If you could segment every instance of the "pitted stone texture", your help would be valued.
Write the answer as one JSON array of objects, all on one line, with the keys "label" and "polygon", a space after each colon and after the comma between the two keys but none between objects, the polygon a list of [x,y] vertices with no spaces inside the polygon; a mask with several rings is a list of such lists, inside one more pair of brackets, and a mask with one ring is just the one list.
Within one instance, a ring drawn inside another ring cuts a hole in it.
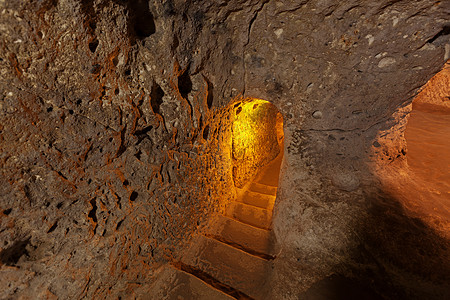
[{"label": "pitted stone texture", "polygon": [[[285,117],[285,152],[273,224],[282,254],[274,261],[273,292],[281,299],[293,299],[313,284],[335,272],[365,280],[386,298],[448,298],[448,243],[419,220],[410,217],[394,198],[384,192],[373,170],[404,162],[404,129],[413,95],[441,67],[447,54],[449,1],[376,1],[362,0],[340,1],[178,1],[62,0],[24,1],[0,1],[0,162],[1,252],[16,246],[20,256],[2,256],[1,272],[10,278],[9,286],[0,288],[1,298],[20,297],[99,298],[137,295],[153,282],[155,268],[178,254],[186,238],[216,210],[233,197],[230,162],[218,158],[229,157],[229,133],[218,130],[229,127],[226,106],[239,94],[272,101]],[[333,185],[333,175],[341,170],[357,175],[359,187],[342,190]],[[151,28],[139,28],[143,14]]]}]

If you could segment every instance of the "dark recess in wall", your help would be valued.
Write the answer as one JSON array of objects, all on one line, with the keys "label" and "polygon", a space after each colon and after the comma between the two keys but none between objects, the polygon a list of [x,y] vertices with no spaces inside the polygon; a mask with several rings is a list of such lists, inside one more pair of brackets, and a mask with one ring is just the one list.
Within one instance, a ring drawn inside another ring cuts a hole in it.
[{"label": "dark recess in wall", "polygon": [[56,221],[47,232],[47,233],[51,233],[52,232],[57,228],[58,222]]},{"label": "dark recess in wall", "polygon": [[138,195],[139,194],[135,191],[133,191],[130,196],[130,201],[135,201],[137,199]]},{"label": "dark recess in wall", "polygon": [[149,4],[149,0],[135,0],[127,2],[128,6],[130,22],[131,27],[133,28],[137,38],[141,40],[146,38],[155,33],[156,28],[155,27],[154,19],[153,15],[150,11]]},{"label": "dark recess in wall", "polygon": [[99,44],[99,43],[98,39],[95,39],[89,43],[89,48],[92,53],[94,53],[96,50]]},{"label": "dark recess in wall", "polygon": [[440,31],[434,36],[425,43],[433,43],[441,37],[445,36],[450,34],[450,25],[447,25],[443,27],[441,31]]},{"label": "dark recess in wall", "polygon": [[209,135],[209,125],[206,125],[204,129],[203,130],[203,137],[206,141],[208,139]]},{"label": "dark recess in wall", "polygon": [[85,28],[87,28],[88,32],[91,36],[95,34],[96,24],[96,15],[93,4],[93,1],[89,0],[82,0],[81,3],[81,9],[85,17]]},{"label": "dark recess in wall", "polygon": [[88,217],[89,217],[94,221],[92,222],[97,222],[96,211],[97,209],[96,202],[95,198],[90,201],[92,208],[93,209],[89,212]]},{"label": "dark recess in wall", "polygon": [[0,252],[0,263],[11,266],[15,265],[23,255],[28,255],[28,252],[26,248],[29,243],[30,243],[30,239],[28,237],[28,239],[20,241],[16,241],[12,246]]},{"label": "dark recess in wall", "polygon": [[187,99],[188,98],[188,94],[192,91],[192,82],[188,73],[186,69],[186,71],[178,77],[178,85],[179,91],[181,95],[184,99]]},{"label": "dark recess in wall", "polygon": [[160,86],[155,82],[153,82],[153,85],[151,90],[150,101],[151,106],[154,113],[160,114],[160,105],[162,104],[164,95],[165,95],[164,92]]},{"label": "dark recess in wall", "polygon": [[207,85],[207,103],[208,109],[211,109],[213,103],[214,91],[214,86],[205,76],[204,79],[206,81]]}]

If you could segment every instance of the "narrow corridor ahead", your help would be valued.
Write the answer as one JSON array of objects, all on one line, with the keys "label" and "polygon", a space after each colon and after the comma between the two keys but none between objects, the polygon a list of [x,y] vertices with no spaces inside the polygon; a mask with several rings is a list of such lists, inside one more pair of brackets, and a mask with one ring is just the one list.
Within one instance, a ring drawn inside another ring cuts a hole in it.
[{"label": "narrow corridor ahead", "polygon": [[207,232],[196,236],[193,240],[190,248],[182,260],[164,271],[162,275],[165,283],[155,288],[152,295],[161,299],[265,299],[267,295],[267,285],[272,267],[271,262],[275,257],[275,243],[271,229],[272,213],[276,197],[280,167],[283,155],[282,150],[275,159],[260,170],[256,177],[241,189],[237,189],[237,198],[229,206],[224,215],[220,215],[210,224],[216,224]]}]

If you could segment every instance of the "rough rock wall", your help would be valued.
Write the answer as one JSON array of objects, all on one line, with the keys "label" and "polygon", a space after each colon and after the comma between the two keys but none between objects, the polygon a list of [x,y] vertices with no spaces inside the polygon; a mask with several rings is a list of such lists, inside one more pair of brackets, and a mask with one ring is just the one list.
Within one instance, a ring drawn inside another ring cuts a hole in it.
[{"label": "rough rock wall", "polygon": [[[450,91],[450,62],[447,62],[442,70],[431,79],[424,87],[415,99],[413,103],[414,107],[439,111],[446,113],[446,111],[450,110],[450,97],[449,99]],[[450,45],[449,47],[448,47],[450,52]]]},{"label": "rough rock wall", "polygon": [[[232,186],[231,169],[221,157],[231,155],[219,143],[229,145],[226,118],[224,125],[220,110],[213,108],[213,87],[206,77],[199,75],[191,80],[187,64],[182,68],[175,57],[169,54],[173,45],[164,38],[175,38],[170,28],[172,13],[162,6],[151,7],[144,1],[131,2],[121,1],[1,1],[1,8],[1,137],[1,235],[0,270],[1,298],[20,296],[26,297],[55,295],[64,298],[119,296],[138,293],[153,281],[154,272],[158,266],[177,256],[182,244],[211,212],[220,208],[217,201],[232,192],[227,187]],[[152,48],[144,46],[153,34]],[[160,18],[153,20],[151,11],[160,14]]]},{"label": "rough rock wall", "polygon": [[[306,1],[297,4],[267,3],[253,23],[246,57],[246,94],[273,100],[285,116],[286,150],[274,223],[278,239],[283,246],[277,268],[273,276],[279,287],[273,294],[294,299],[298,289],[306,288],[320,277],[335,273],[362,278],[387,297],[438,298],[447,292],[449,244],[419,219],[411,217],[394,197],[382,187],[377,169],[403,163],[405,158],[403,134],[412,99],[419,89],[444,63],[449,11],[449,4],[444,2],[420,1],[413,4],[407,1],[348,1],[339,3],[332,1]],[[283,290],[281,282],[288,282],[289,288]],[[399,172],[402,168],[389,170]]]},{"label": "rough rock wall", "polygon": [[[377,169],[403,163],[403,133],[410,103],[417,90],[443,65],[448,34],[449,5],[447,1],[368,0],[334,1],[312,0],[286,1],[208,1],[37,0],[31,1],[0,1],[1,143],[1,275],[2,295],[34,295],[68,297],[141,294],[150,286],[156,266],[177,252],[177,246],[216,206],[215,199],[229,182],[228,166],[204,140],[215,138],[214,115],[240,94],[269,100],[279,108],[285,118],[285,157],[273,225],[281,248],[272,277],[274,295],[282,299],[296,299],[299,293],[327,275],[337,273],[366,280],[389,297],[433,298],[448,292],[448,240],[443,240],[418,219],[412,219],[379,182]],[[221,177],[201,162],[224,164],[222,181],[209,179]]]}]

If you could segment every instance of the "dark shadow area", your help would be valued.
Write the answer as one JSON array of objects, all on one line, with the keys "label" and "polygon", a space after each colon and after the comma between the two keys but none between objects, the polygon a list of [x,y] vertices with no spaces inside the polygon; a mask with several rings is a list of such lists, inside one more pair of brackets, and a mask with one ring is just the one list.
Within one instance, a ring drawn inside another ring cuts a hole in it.
[{"label": "dark shadow area", "polygon": [[[359,204],[355,204],[355,209],[361,213],[353,216],[355,223],[351,226],[357,237],[357,245],[351,249],[350,260],[332,270],[337,274],[354,280],[376,292],[385,299],[450,299],[450,240],[444,236],[449,217],[439,212],[440,204],[436,201],[429,205],[431,198],[414,189],[420,183],[417,177],[411,177],[412,171],[405,162],[413,152],[403,144],[392,143],[393,138],[404,138],[398,123],[405,121],[402,117],[395,117],[395,122],[385,122],[373,130],[367,130],[355,157],[364,153],[368,153],[361,161],[373,163],[374,167],[367,164],[358,165],[359,174],[367,174],[366,183],[361,181],[362,195],[349,195],[349,197],[359,197],[364,200]],[[421,124],[422,138],[418,134],[418,130],[412,137],[416,138],[417,145],[432,153],[416,155],[422,158],[429,158],[436,155],[442,167],[447,165],[448,147],[439,145],[429,139],[433,134],[437,134],[438,128],[431,124],[446,116],[440,108],[440,116],[430,116],[430,122]],[[355,143],[347,143],[358,140],[359,132],[350,134],[335,131],[324,138],[329,146],[321,149],[324,153],[319,156],[324,162],[334,160],[339,161],[340,153],[326,152],[330,149],[355,149]],[[304,155],[309,146],[304,140],[312,143],[317,135],[306,131],[300,131],[298,135],[293,135],[293,140],[287,149],[293,154]],[[430,182],[426,186],[448,183],[440,169],[435,171],[430,162],[426,168],[424,164],[419,168]],[[343,197],[344,193],[328,191],[325,198],[334,201]],[[411,102],[404,99],[404,103],[397,108],[388,108],[388,113],[395,116],[395,112]],[[352,165],[351,158],[342,158],[342,164]],[[444,196],[444,206],[448,198],[442,189],[436,195]],[[290,147],[295,144],[299,140],[298,152],[294,152]],[[325,165],[318,171],[325,174],[329,166]],[[379,136],[387,133],[395,137],[384,138]],[[442,152],[432,151],[438,145]],[[414,120],[412,115],[409,121]]]},{"label": "dark shadow area", "polygon": [[213,104],[214,96],[214,86],[205,76],[204,78],[207,84],[207,103],[208,109],[211,109]]},{"label": "dark shadow area", "polygon": [[348,300],[352,299],[367,300],[379,300],[384,299],[368,287],[363,285],[360,283],[351,279],[338,275],[332,275],[314,284],[304,293],[298,295],[298,299],[309,300]]},{"label": "dark shadow area", "polygon": [[129,13],[129,22],[130,28],[132,28],[137,38],[140,40],[144,39],[155,33],[156,28],[155,27],[154,19],[153,15],[150,11],[149,4],[149,0],[135,0],[131,1],[127,1],[127,5]]},{"label": "dark shadow area", "polygon": [[153,112],[157,114],[160,114],[160,106],[163,102],[163,98],[165,94],[161,87],[155,82],[153,82],[153,85],[151,91],[150,98],[150,102]]},{"label": "dark shadow area", "polygon": [[28,255],[27,247],[30,243],[30,239],[28,237],[28,239],[20,241],[15,241],[14,244],[0,252],[0,261],[1,263],[9,266],[13,266],[17,264],[20,258],[25,255]]},{"label": "dark shadow area", "polygon": [[99,44],[99,43],[98,39],[95,39],[89,43],[89,48],[92,53],[95,53],[96,50]]},{"label": "dark shadow area", "polygon": [[427,43],[433,43],[439,39],[440,38],[450,34],[450,25],[446,25],[448,26],[444,26],[441,31],[440,30],[437,34],[427,41]]},{"label": "dark shadow area", "polygon": [[380,191],[367,196],[372,204],[368,211],[369,214],[357,230],[361,243],[360,248],[354,249],[353,260],[358,264],[371,266],[363,270],[354,270],[353,274],[358,281],[369,286],[387,299],[431,299],[435,297],[442,299],[450,299],[450,247],[449,243],[421,220],[417,218],[410,217],[395,197],[390,196],[384,192]]},{"label": "dark shadow area", "polygon": [[185,70],[178,78],[178,88],[180,93],[183,98],[187,100],[188,99],[188,95],[192,90],[192,82],[189,75],[188,70]]},{"label": "dark shadow area", "polygon": [[30,4],[35,5],[38,11],[38,14],[42,13],[43,11],[47,11],[51,9],[56,6],[57,6],[58,2],[58,0],[43,0],[39,1],[33,2]]},{"label": "dark shadow area", "polygon": [[57,228],[58,222],[56,221],[47,232],[47,233],[51,233]]},{"label": "dark shadow area", "polygon": [[209,127],[207,124],[203,130],[203,137],[206,141],[208,139],[209,135]]},{"label": "dark shadow area", "polygon": [[94,8],[93,1],[89,0],[81,0],[81,9],[84,15],[85,19],[84,23],[85,27],[90,35],[95,35],[96,24],[97,20],[97,16]]}]

